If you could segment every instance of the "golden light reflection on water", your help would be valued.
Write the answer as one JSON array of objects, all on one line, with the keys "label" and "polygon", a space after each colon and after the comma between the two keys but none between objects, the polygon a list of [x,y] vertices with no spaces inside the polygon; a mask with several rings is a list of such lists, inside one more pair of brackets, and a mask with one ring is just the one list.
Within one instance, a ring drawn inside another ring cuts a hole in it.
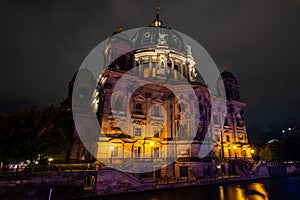
[{"label": "golden light reflection on water", "polygon": [[246,197],[244,189],[240,187],[242,186],[238,185],[235,187],[236,193],[236,198],[240,200],[246,200]]},{"label": "golden light reflection on water", "polygon": [[239,185],[225,187],[223,186],[219,186],[219,199],[222,200],[267,200],[269,199],[268,194],[263,184],[255,182],[256,183],[251,183],[246,187]]},{"label": "golden light reflection on water", "polygon": [[219,186],[220,200],[225,200],[224,195],[224,190],[223,186]]},{"label": "golden light reflection on water", "polygon": [[256,198],[252,198],[255,200],[268,200],[269,198],[268,199],[268,194],[263,184],[259,183],[253,183],[249,185],[247,189],[250,191],[256,192],[252,195]]}]

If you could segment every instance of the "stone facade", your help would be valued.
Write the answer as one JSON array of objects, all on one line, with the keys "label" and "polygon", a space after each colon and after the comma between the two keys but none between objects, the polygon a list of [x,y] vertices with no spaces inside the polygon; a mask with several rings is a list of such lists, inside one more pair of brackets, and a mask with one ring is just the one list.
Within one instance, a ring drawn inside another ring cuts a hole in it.
[{"label": "stone facade", "polygon": [[[171,29],[163,27],[160,23],[152,23],[161,25],[141,29],[131,38],[124,34],[121,30],[108,41],[104,54],[105,63],[109,66],[96,80],[98,84],[96,91],[92,86],[95,79],[87,69],[81,69],[78,73],[84,74],[79,77],[85,79],[80,81],[81,86],[74,92],[93,97],[92,105],[101,125],[100,133],[88,127],[91,120],[82,115],[73,115],[78,119],[82,118],[82,126],[75,127],[82,132],[86,132],[92,150],[92,154],[102,162],[124,170],[142,168],[146,171],[140,171],[142,177],[167,178],[199,178],[215,174],[218,169],[217,165],[222,165],[222,174],[230,170],[227,160],[251,159],[251,155],[244,118],[244,108],[246,104],[240,101],[239,86],[235,76],[226,70],[221,73],[218,85],[224,85],[227,100],[225,100],[211,93],[206,85],[197,78],[196,62],[194,60],[190,46],[185,43],[179,34]],[[83,98],[73,98],[73,105],[78,107],[86,105],[91,102],[84,102]],[[199,158],[199,149],[205,145],[212,150],[204,157]],[[225,102],[227,109],[212,108],[211,104],[212,100],[221,104]],[[196,95],[196,101],[187,93],[186,81]],[[197,124],[193,123],[193,116],[197,116]],[[124,83],[117,85],[121,78]],[[218,88],[218,92],[222,94],[222,90]]]}]

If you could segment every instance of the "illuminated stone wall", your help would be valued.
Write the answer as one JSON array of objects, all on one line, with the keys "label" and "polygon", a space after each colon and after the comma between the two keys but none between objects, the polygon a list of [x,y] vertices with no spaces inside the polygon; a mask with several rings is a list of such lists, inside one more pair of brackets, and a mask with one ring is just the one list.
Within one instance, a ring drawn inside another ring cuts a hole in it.
[{"label": "illuminated stone wall", "polygon": [[[251,160],[251,156],[244,119],[244,108],[246,104],[240,101],[238,84],[235,78],[230,72],[224,71],[222,75],[227,95],[227,111],[211,110],[210,99],[214,97],[217,102],[217,97],[211,96],[207,87],[193,77],[195,63],[191,55],[183,55],[167,49],[144,49],[128,53],[115,60],[100,76],[105,78],[105,100],[102,108],[98,108],[98,112],[102,112],[102,132],[97,143],[96,158],[107,159],[107,162],[118,164],[128,164],[131,159],[152,159],[156,162],[164,162],[165,159],[184,158],[176,162],[172,169],[160,169],[160,176],[166,176],[180,177],[179,166],[187,166],[190,177],[197,176],[204,176],[204,165],[209,166],[206,173],[212,174],[216,167],[211,164],[205,164],[197,157],[205,135],[209,133],[209,142],[216,145],[207,157],[208,160],[215,159],[234,159],[247,158]],[[178,73],[182,74],[190,83],[198,99],[199,107],[199,127],[194,127],[189,121],[189,114],[191,113],[189,96],[185,94],[184,87],[178,86],[178,92],[181,96],[180,103],[173,93],[166,88],[153,84],[147,84],[147,79],[157,79],[167,76],[173,80],[172,85],[181,78]],[[132,74],[128,77],[128,85],[123,85],[112,99],[113,90],[120,77],[131,69]],[[130,84],[137,84],[141,86],[133,94],[129,92]],[[122,49],[131,49],[130,43],[127,43],[120,39]],[[183,133],[178,133],[178,123],[181,119],[184,125]],[[108,61],[111,56],[109,52],[113,52],[117,50],[107,48],[106,53]],[[192,130],[196,130],[197,134],[192,138],[188,137]],[[118,104],[115,109],[111,109],[111,100]],[[126,133],[119,127],[120,123],[126,126]],[[215,121],[208,131],[210,119]],[[114,45],[119,48],[114,39],[113,45],[107,44],[110,48]],[[129,97],[129,107],[124,104]],[[195,172],[198,164],[201,172]],[[165,66],[172,68],[174,72],[169,71]],[[114,121],[114,116],[118,116],[118,122]],[[182,113],[183,119],[177,118]],[[179,134],[185,134],[182,138]]]}]

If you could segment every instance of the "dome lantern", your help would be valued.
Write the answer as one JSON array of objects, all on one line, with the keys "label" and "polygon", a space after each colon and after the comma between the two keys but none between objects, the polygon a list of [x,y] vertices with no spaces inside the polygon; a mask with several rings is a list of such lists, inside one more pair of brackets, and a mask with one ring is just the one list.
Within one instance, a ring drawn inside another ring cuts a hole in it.
[{"label": "dome lantern", "polygon": [[157,4],[156,9],[156,15],[155,19],[150,26],[157,27],[162,27],[162,22],[159,18],[159,12],[160,8]]}]

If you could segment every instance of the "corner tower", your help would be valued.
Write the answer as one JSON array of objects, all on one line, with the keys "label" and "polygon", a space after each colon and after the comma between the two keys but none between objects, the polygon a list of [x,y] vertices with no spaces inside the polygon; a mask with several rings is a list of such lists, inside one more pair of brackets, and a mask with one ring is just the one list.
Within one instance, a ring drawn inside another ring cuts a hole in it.
[{"label": "corner tower", "polygon": [[221,75],[224,85],[227,99],[230,100],[240,101],[239,86],[238,82],[236,78],[232,73],[228,71],[226,67],[224,67],[224,71],[221,74]]}]

